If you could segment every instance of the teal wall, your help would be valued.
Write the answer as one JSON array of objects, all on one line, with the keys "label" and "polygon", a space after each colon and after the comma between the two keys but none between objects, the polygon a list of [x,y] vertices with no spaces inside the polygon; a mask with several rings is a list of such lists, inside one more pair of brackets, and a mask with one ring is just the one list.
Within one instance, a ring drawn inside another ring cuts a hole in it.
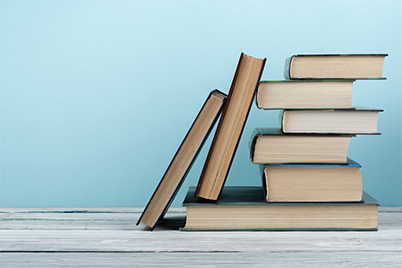
[{"label": "teal wall", "polygon": [[[353,104],[385,109],[380,115],[378,126],[381,136],[358,136],[352,140],[349,156],[362,164],[364,189],[386,206],[401,205],[401,125],[402,1],[302,1],[296,0],[254,1],[172,1],[63,1],[10,1],[0,0],[0,66],[1,156],[0,207],[80,207],[145,206],[208,93],[215,87],[227,93],[241,52],[257,57],[267,57],[267,61],[262,79],[283,79],[284,58],[297,53],[390,53],[385,61],[384,74],[386,81],[357,81],[354,86]],[[254,127],[279,126],[278,111],[261,111],[253,105],[226,185],[260,185],[258,168],[249,161],[248,141]],[[180,206],[188,186],[196,185],[211,141],[211,135],[173,204]]]}]

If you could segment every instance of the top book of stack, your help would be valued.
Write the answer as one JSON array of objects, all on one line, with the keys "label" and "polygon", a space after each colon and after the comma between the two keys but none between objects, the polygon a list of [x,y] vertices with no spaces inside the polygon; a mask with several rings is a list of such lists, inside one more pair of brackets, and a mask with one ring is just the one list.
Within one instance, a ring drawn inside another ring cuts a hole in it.
[{"label": "top book of stack", "polygon": [[286,59],[284,75],[286,79],[352,79],[356,80],[361,79],[385,79],[382,74],[383,71],[384,59],[389,54],[300,54],[298,55],[294,55]]}]

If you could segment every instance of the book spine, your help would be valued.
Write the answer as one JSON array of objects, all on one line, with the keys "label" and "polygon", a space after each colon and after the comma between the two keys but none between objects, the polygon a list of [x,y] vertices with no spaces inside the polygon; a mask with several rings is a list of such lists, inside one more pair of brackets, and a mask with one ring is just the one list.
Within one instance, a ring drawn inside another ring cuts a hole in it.
[{"label": "book spine", "polygon": [[268,165],[262,164],[258,164],[260,171],[262,181],[262,185],[263,189],[264,197],[265,202],[268,202],[268,190],[269,192],[268,186],[267,179],[265,175],[265,170],[267,166]]},{"label": "book spine", "polygon": [[258,86],[255,96],[254,100],[255,104],[256,105],[258,109],[263,109],[261,108],[260,107],[260,106],[258,102],[258,97],[261,83],[261,81],[258,85]]},{"label": "book spine", "polygon": [[294,56],[293,56],[286,58],[285,62],[284,71],[284,78],[288,80],[292,79],[290,69],[291,71],[291,66],[292,60]]},{"label": "book spine", "polygon": [[253,134],[250,139],[249,142],[250,158],[251,162],[254,163],[254,156],[255,144],[258,137],[257,134]]}]

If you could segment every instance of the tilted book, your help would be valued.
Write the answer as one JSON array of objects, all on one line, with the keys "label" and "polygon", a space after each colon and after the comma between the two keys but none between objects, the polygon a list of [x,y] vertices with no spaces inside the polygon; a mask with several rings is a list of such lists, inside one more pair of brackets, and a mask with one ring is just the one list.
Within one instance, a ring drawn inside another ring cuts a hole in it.
[{"label": "tilted book", "polygon": [[214,90],[209,95],[173,158],[156,189],[139,219],[137,225],[141,222],[154,229],[157,223],[162,219],[172,203],[189,171],[219,116],[227,96],[218,90]]},{"label": "tilted book", "polygon": [[379,202],[364,191],[362,201],[363,202],[265,202],[264,195],[262,187],[244,187],[226,186],[223,190],[218,204],[202,198],[194,197],[195,187],[190,187],[187,195],[183,203],[187,210],[187,214],[185,226],[180,230],[187,231],[233,231],[238,230],[257,231],[261,230],[282,231],[346,231],[359,230],[374,231],[378,229],[378,210]]},{"label": "tilted book", "polygon": [[231,87],[228,94],[228,98],[224,106],[220,120],[199,180],[196,192],[197,196],[207,199],[214,200],[218,200],[226,179],[239,143],[261,76],[265,65],[266,59],[253,58],[242,53],[237,67]]}]

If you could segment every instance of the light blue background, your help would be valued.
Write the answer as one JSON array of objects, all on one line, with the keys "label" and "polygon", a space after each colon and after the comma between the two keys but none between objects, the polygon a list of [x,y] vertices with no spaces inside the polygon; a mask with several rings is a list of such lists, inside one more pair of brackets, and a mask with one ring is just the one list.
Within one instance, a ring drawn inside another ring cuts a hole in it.
[{"label": "light blue background", "polygon": [[[217,88],[227,93],[241,52],[257,57],[267,57],[267,62],[262,79],[283,79],[283,69],[285,58],[297,53],[390,53],[385,61],[384,74],[386,81],[357,81],[354,86],[353,104],[383,108],[378,125],[381,136],[358,136],[352,140],[349,156],[362,164],[364,189],[385,205],[401,205],[401,119],[402,1],[304,1],[296,0],[254,1],[7,1],[1,0],[0,5],[0,58],[1,160],[0,207],[76,207],[145,206],[209,92]],[[249,161],[248,141],[254,127],[279,126],[278,111],[260,111],[253,104],[237,153],[227,180],[227,185],[260,185],[259,169]],[[180,206],[189,185],[196,185],[211,141],[211,134],[172,206]]]}]

